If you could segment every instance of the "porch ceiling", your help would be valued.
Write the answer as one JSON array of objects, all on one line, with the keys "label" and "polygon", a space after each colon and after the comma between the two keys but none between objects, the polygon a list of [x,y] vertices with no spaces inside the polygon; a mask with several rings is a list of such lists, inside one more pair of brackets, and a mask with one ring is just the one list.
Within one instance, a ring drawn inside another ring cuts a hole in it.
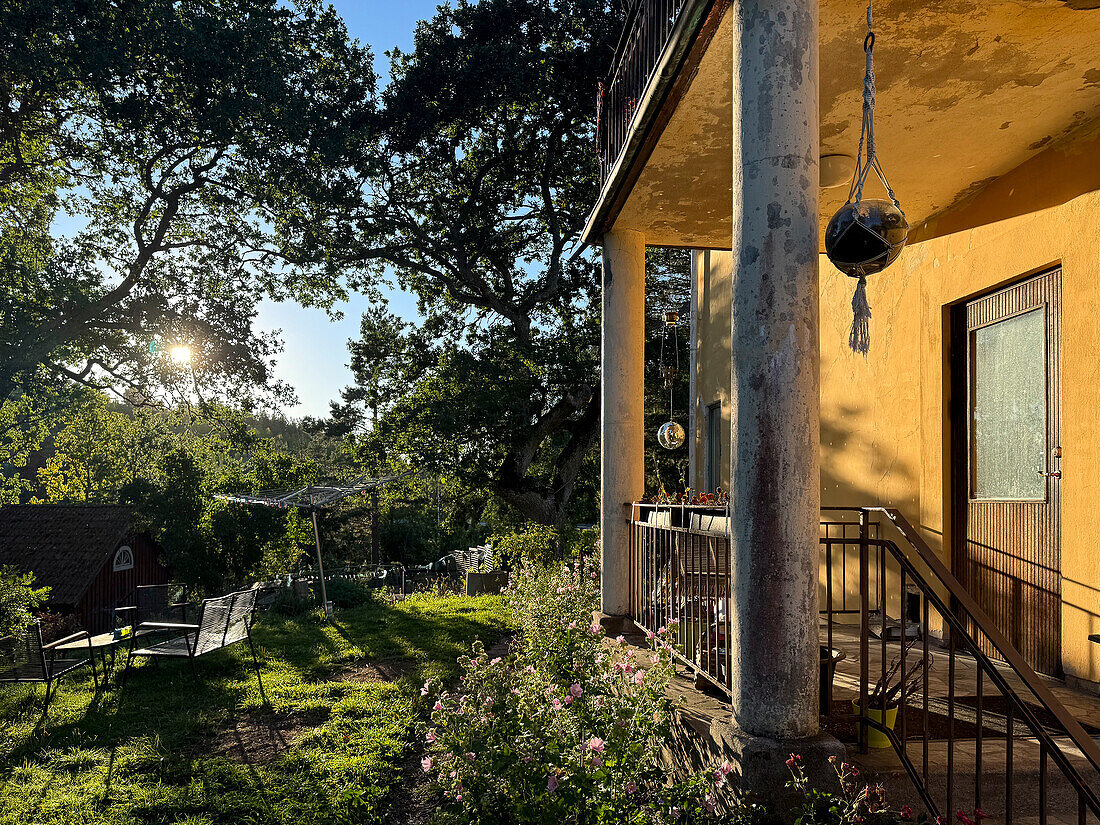
[{"label": "porch ceiling", "polygon": [[[875,5],[877,98],[876,120],[880,159],[918,236],[937,234],[929,219],[939,216],[1046,149],[1071,144],[1082,135],[1095,133],[1100,111],[1100,7],[1100,0],[881,0]],[[731,12],[727,12],[696,73],[614,222],[615,226],[642,230],[651,245],[729,248],[731,233],[731,107],[732,37]],[[864,0],[821,0],[821,154],[855,154],[859,139],[865,23]],[[821,191],[822,228],[847,194],[846,186]]]}]

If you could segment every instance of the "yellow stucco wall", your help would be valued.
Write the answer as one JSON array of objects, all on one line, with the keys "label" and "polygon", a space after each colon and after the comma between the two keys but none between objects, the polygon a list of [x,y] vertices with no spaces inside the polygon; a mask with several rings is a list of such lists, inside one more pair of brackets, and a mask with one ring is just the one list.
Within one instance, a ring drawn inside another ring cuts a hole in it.
[{"label": "yellow stucco wall", "polygon": [[[1062,633],[1064,666],[1067,676],[1100,683],[1100,647],[1087,641],[1088,633],[1100,632],[1100,549],[1096,545],[1096,520],[1100,516],[1100,296],[1100,190],[1062,204],[910,245],[891,269],[869,279],[868,296],[873,311],[871,352],[865,359],[847,348],[853,282],[821,258],[821,388],[822,502],[827,505],[880,504],[899,507],[948,562],[950,529],[948,323],[949,306],[1059,264],[1063,267],[1062,417],[1063,437]],[[729,258],[722,252],[724,268],[710,272],[706,291],[700,289],[699,341],[709,355],[700,358],[696,379],[704,405],[716,391],[728,401],[729,364],[714,351],[729,340]],[[714,280],[726,278],[724,290]],[[728,428],[728,403],[723,417]]]},{"label": "yellow stucco wall", "polygon": [[[832,329],[823,326],[823,422],[858,434],[855,450],[827,452],[824,467],[845,481],[825,495],[860,494],[859,479],[898,497],[896,501],[920,525],[929,541],[949,560],[942,537],[951,531],[947,370],[947,306],[1061,263],[1063,270],[1062,416],[1063,420],[1063,615],[1062,619],[1063,663],[1067,676],[1100,682],[1100,649],[1086,640],[1089,633],[1100,631],[1100,556],[1095,549],[1093,520],[1100,511],[1100,436],[1094,422],[1100,403],[1100,192],[1092,192],[1061,205],[916,244],[906,249],[896,266],[873,279],[868,293],[875,312],[871,355],[866,359],[842,352],[843,336],[834,328],[843,324],[850,282],[826,263],[822,269],[823,315]],[[879,388],[876,381],[853,394],[862,398],[851,417],[842,415],[847,383],[878,379],[885,371],[892,381]],[[878,460],[859,455],[860,444],[876,441]],[[891,468],[886,461],[896,443],[899,462]],[[902,389],[894,377],[902,377],[910,386]]]}]

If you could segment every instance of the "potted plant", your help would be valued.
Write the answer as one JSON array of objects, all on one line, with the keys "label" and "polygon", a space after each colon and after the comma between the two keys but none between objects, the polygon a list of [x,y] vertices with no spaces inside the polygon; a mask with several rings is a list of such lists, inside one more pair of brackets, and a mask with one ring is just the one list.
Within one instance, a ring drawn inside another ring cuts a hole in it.
[{"label": "potted plant", "polygon": [[[912,640],[903,646],[900,656],[893,659],[885,673],[875,684],[868,694],[867,718],[890,731],[894,729],[902,697],[908,697],[918,693],[925,674],[931,670],[933,659],[932,654],[919,653],[915,662],[910,656],[918,640]],[[887,748],[891,746],[890,739],[885,732],[871,725],[868,730],[868,748]],[[858,715],[862,715],[858,698],[852,700],[853,711]],[[902,662],[906,663],[904,680],[902,676]]]}]

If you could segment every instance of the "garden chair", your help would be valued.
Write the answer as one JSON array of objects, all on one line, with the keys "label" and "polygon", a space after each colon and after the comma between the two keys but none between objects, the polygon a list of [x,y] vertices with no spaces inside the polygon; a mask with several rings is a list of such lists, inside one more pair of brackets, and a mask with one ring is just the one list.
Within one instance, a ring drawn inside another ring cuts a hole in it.
[{"label": "garden chair", "polygon": [[[195,659],[242,641],[248,642],[264,701],[267,703],[251,633],[258,590],[252,589],[204,600],[200,606],[197,623],[171,622],[145,622],[135,628],[135,640],[130,649],[123,678],[123,687],[135,656],[151,658],[155,661],[161,659],[187,659],[193,675],[198,680]],[[138,647],[136,639],[142,631],[165,631],[175,633],[171,637],[144,647]]]},{"label": "garden chair", "polygon": [[[97,692],[99,685],[88,631],[81,631],[49,643],[44,643],[41,626],[37,620],[20,633],[0,638],[0,683],[45,683],[46,689],[43,716],[45,718],[50,700],[56,694],[56,685],[61,676],[68,674],[90,663]],[[88,656],[75,658],[58,652],[57,647],[82,639],[89,639]]]},{"label": "garden chair", "polygon": [[[159,585],[147,585],[135,587],[133,605],[115,608],[115,619],[116,627],[130,626],[136,630],[142,623],[186,623],[188,609],[186,585],[171,583]],[[144,631],[139,635],[148,635],[151,631]]]}]

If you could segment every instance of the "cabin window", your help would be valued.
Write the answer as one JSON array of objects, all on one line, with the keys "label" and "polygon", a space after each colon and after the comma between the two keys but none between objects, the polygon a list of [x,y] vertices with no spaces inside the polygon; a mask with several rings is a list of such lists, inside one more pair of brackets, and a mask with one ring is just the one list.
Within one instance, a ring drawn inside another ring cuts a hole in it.
[{"label": "cabin window", "polygon": [[132,569],[134,566],[133,550],[127,545],[123,545],[116,550],[113,562],[113,571],[117,572]]},{"label": "cabin window", "polygon": [[705,431],[705,488],[707,492],[714,492],[721,484],[721,459],[722,455],[721,442],[721,403],[717,402],[706,407]]}]

